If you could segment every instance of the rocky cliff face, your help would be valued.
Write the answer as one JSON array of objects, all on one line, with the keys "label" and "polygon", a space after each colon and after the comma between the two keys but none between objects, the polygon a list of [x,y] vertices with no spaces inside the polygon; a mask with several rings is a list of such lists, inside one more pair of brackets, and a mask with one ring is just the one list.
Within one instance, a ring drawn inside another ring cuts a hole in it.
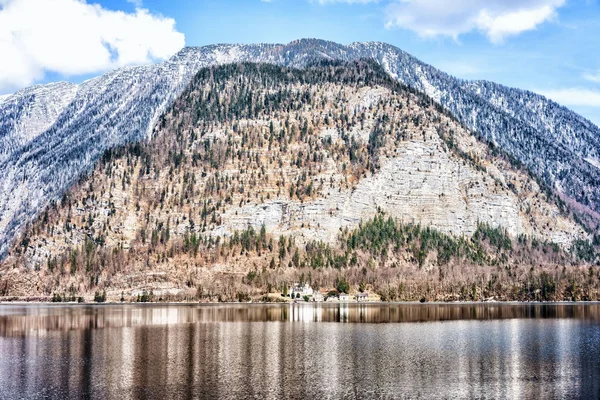
[{"label": "rocky cliff face", "polygon": [[482,138],[493,143],[514,159],[522,163],[545,185],[558,192],[576,209],[587,215],[586,222],[593,229],[597,223],[594,211],[600,211],[600,183],[598,179],[599,130],[596,126],[570,111],[540,96],[487,82],[468,82],[456,79],[423,63],[397,48],[381,43],[357,43],[346,46],[318,40],[301,40],[285,45],[215,45],[198,48],[186,48],[165,63],[149,66],[123,68],[77,86],[66,84],[47,85],[26,90],[0,101],[0,253],[5,253],[9,242],[24,224],[43,210],[52,200],[56,201],[84,173],[88,173],[105,150],[150,137],[159,117],[185,88],[199,68],[211,65],[247,61],[302,67],[317,60],[351,60],[365,58],[374,59],[392,77],[414,89],[430,96],[449,111],[455,118]]},{"label": "rocky cliff face", "polygon": [[[35,221],[21,236],[5,262],[7,293],[50,293],[58,288],[87,294],[99,286],[116,290],[140,290],[147,277],[159,273],[165,280],[161,290],[180,290],[193,274],[195,283],[215,280],[215,274],[245,275],[253,268],[274,268],[274,255],[279,251],[279,264],[301,265],[300,257],[309,257],[314,248],[337,249],[341,237],[382,213],[403,225],[429,227],[463,244],[450,245],[451,257],[484,252],[469,241],[484,226],[501,230],[507,237],[555,246],[553,252],[565,252],[576,242],[589,237],[569,216],[559,199],[544,192],[527,171],[510,162],[510,158],[478,139],[456,119],[426,97],[390,78],[382,68],[370,61],[357,62],[316,64],[303,70],[249,63],[202,69],[157,122],[149,141],[106,152],[93,171]],[[413,256],[394,255],[393,263],[415,263]],[[417,255],[418,262],[432,268],[439,262]],[[251,245],[254,232],[261,232],[259,244]],[[13,275],[17,266],[20,276]]]}]

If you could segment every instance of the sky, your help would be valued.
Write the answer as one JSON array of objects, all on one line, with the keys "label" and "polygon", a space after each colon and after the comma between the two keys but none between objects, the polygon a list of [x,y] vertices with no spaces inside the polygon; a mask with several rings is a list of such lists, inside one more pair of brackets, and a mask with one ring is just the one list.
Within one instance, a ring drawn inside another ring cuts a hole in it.
[{"label": "sky", "polygon": [[0,96],[34,84],[62,80],[79,82],[120,66],[158,62],[168,58],[184,46],[199,46],[217,43],[285,43],[302,38],[319,38],[347,44],[357,41],[381,41],[391,44],[444,71],[464,79],[483,79],[540,93],[577,111],[600,126],[600,0],[189,0],[0,0]]}]

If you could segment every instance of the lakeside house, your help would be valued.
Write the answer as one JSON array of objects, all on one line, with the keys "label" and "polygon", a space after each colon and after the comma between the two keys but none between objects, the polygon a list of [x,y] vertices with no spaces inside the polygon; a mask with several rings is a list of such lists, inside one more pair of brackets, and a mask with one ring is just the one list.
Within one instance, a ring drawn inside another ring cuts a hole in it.
[{"label": "lakeside house", "polygon": [[313,296],[314,291],[313,290],[311,286],[307,283],[303,285],[301,285],[297,283],[295,283],[291,290],[291,292],[292,298],[300,296],[299,297],[301,298],[305,296]]},{"label": "lakeside house", "polygon": [[350,295],[345,293],[340,293],[338,297],[340,302],[349,302],[350,300]]},{"label": "lakeside house", "polygon": [[314,302],[323,302],[324,300],[324,295],[318,291],[316,292],[314,292],[314,293],[311,300]]},{"label": "lakeside house", "polygon": [[355,297],[358,302],[364,302],[368,301],[369,295],[367,292],[362,292],[364,293],[358,293]]}]

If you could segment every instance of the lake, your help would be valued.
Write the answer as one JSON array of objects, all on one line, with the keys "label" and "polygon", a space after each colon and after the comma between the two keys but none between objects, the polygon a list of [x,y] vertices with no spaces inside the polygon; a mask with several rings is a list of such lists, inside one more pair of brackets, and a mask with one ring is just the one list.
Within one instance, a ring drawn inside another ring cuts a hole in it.
[{"label": "lake", "polygon": [[0,305],[0,398],[119,399],[156,398],[260,399],[383,398],[508,398],[531,399],[560,398],[600,398],[600,304],[491,304],[322,304],[270,305],[248,304],[210,305]]}]

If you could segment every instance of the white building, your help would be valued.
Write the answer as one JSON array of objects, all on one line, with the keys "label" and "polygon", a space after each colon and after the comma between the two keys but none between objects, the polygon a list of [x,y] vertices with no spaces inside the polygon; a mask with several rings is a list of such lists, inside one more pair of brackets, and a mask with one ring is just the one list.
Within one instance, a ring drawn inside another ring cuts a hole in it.
[{"label": "white building", "polygon": [[368,293],[364,292],[365,293],[360,293],[356,295],[356,300],[359,302],[363,302],[368,301],[369,296]]},{"label": "white building", "polygon": [[340,302],[349,302],[350,300],[350,295],[345,293],[340,293],[338,297]]},{"label": "white building", "polygon": [[304,284],[306,285],[302,286],[296,283],[292,288],[291,291],[291,297],[294,298],[302,298],[305,296],[313,296],[314,292],[312,288],[309,284]]},{"label": "white building", "polygon": [[313,302],[323,302],[324,300],[324,295],[317,291],[313,294],[312,299]]}]

